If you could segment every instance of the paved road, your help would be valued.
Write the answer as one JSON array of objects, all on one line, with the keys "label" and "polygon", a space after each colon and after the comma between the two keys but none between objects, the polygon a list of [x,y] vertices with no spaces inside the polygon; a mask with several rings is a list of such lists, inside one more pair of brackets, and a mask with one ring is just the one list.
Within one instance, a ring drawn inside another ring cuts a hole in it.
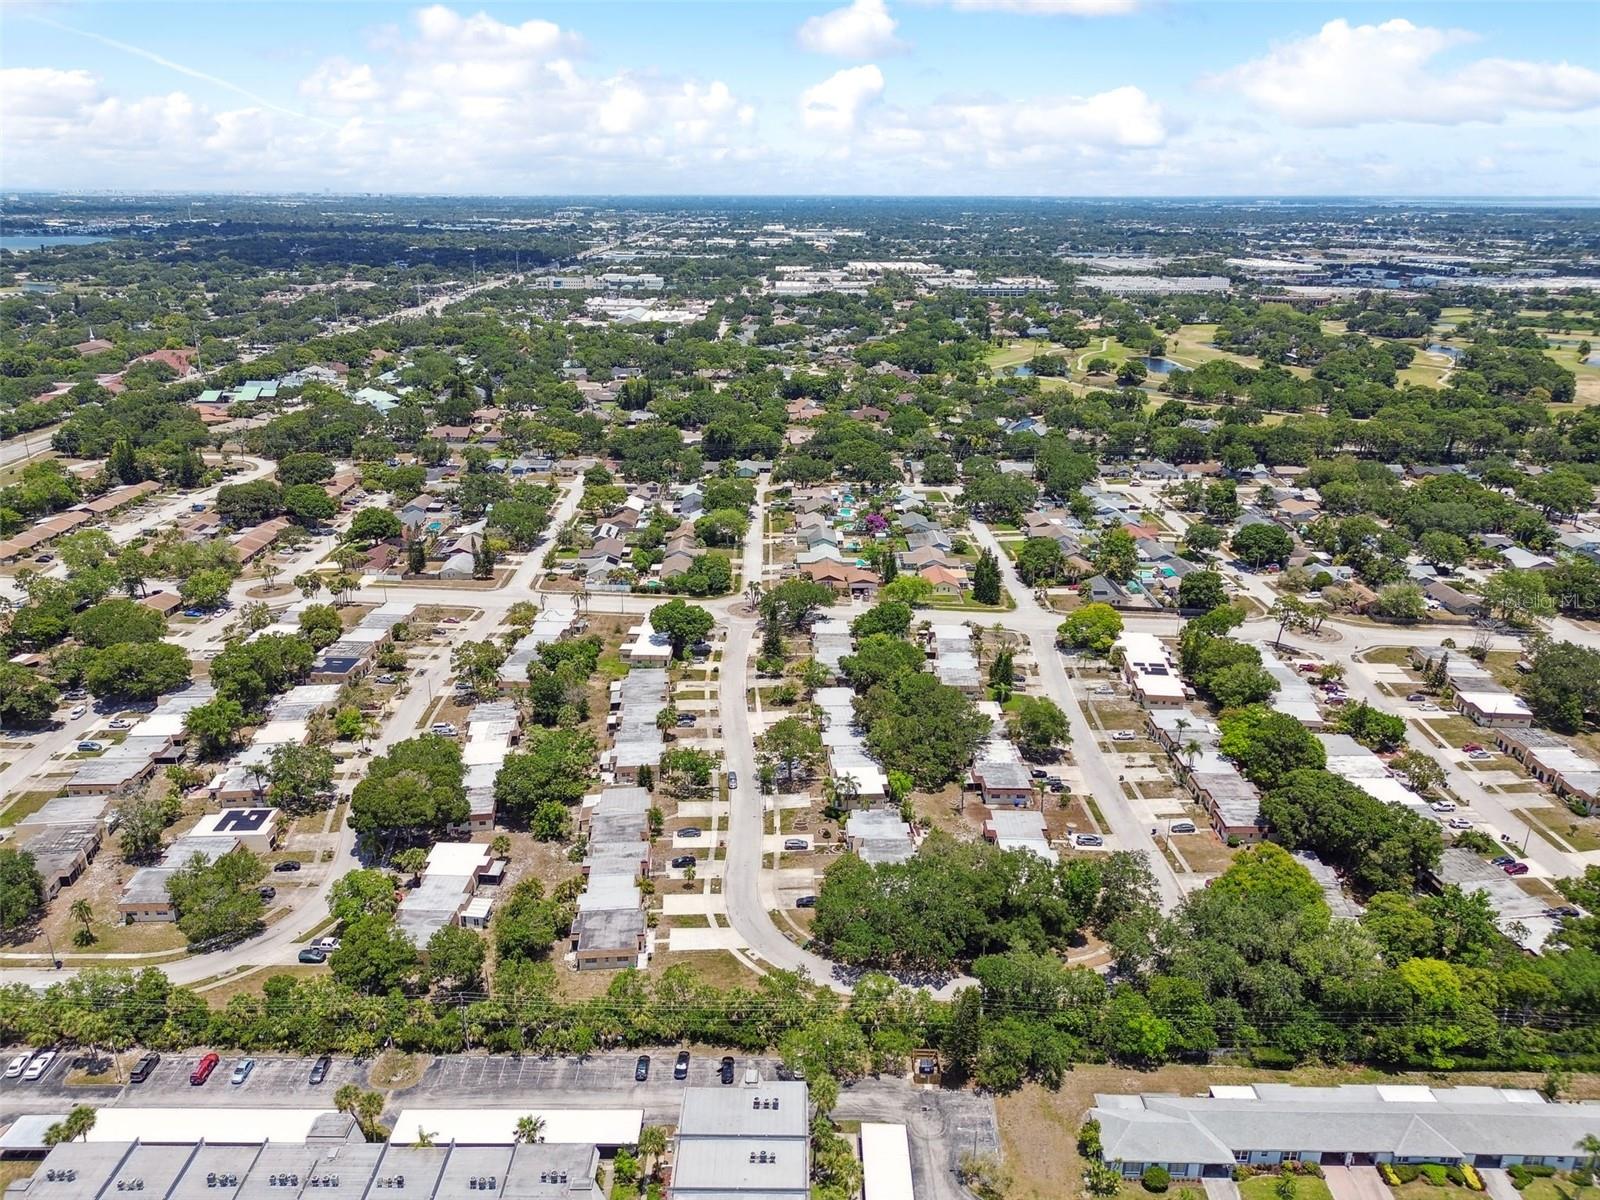
[{"label": "paved road", "polygon": [[1119,767],[1108,756],[1082,708],[1055,646],[1055,631],[1062,617],[1040,605],[986,525],[977,521],[971,523],[977,542],[992,551],[1000,564],[1003,579],[1017,603],[1017,609],[1000,617],[1002,625],[1027,635],[1047,694],[1067,715],[1072,737],[1072,752],[1120,850],[1144,852],[1157,882],[1163,909],[1169,911],[1181,901],[1184,892],[1166,857],[1159,851],[1142,814],[1134,813],[1118,781]]},{"label": "paved road", "polygon": [[6,468],[23,462],[50,449],[54,432],[60,425],[53,425],[33,430],[9,440],[0,442],[0,468]]},{"label": "paved road", "polygon": [[[340,830],[332,862],[311,865],[318,881],[308,887],[279,892],[293,907],[293,912],[260,934],[233,947],[162,964],[163,970],[174,983],[189,984],[258,967],[294,964],[306,934],[326,919],[328,894],[339,877],[361,864],[356,852],[356,835],[347,822]],[[396,742],[415,735],[433,700],[446,690],[450,674],[450,644],[430,648],[409,676],[406,692],[371,746],[372,755],[381,755]],[[492,595],[515,591],[517,598],[528,599],[532,582],[556,544],[553,538],[526,556],[507,586]],[[504,606],[483,607],[477,616],[457,627],[449,641],[482,640],[495,633],[504,614]],[[70,966],[58,972],[42,966],[5,968],[0,974],[5,982],[45,986],[74,972]],[[554,513],[550,529],[555,530],[575,511],[582,484],[576,479],[568,485]],[[76,959],[82,965],[122,965],[137,969],[144,961],[160,954]],[[435,593],[425,603],[475,604],[479,592]],[[347,795],[354,783],[345,780],[340,787]],[[74,955],[62,954],[64,961],[74,963]],[[46,962],[43,954],[29,957]]]},{"label": "paved road", "polygon": [[[748,700],[750,652],[757,619],[749,613],[741,596],[718,603],[726,630],[720,673],[719,697],[725,771],[736,774],[740,785],[730,793],[730,812],[723,880],[729,922],[755,956],[780,969],[792,971],[845,992],[849,989],[835,976],[836,964],[795,944],[778,929],[769,913],[777,903],[769,889],[762,889],[765,802],[759,788]],[[754,508],[758,516],[752,521],[743,546],[742,573],[746,586],[763,578],[763,519],[767,476],[759,480]]]}]

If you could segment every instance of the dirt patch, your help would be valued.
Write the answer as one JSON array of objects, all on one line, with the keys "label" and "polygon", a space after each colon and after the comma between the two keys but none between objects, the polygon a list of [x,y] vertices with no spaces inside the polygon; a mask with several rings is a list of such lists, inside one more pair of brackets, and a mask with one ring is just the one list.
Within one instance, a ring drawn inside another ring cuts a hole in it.
[{"label": "dirt patch", "polygon": [[372,1087],[382,1090],[397,1090],[412,1087],[421,1082],[430,1062],[426,1056],[405,1054],[387,1049],[376,1058],[369,1072],[368,1081]]}]

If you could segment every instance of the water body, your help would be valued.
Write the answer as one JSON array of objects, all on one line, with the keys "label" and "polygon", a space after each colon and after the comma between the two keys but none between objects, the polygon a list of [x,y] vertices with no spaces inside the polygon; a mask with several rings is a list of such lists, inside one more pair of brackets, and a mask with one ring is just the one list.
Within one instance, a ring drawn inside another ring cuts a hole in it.
[{"label": "water body", "polygon": [[1144,356],[1139,359],[1145,366],[1150,374],[1163,376],[1168,375],[1175,371],[1185,369],[1179,362],[1163,357]]},{"label": "water body", "polygon": [[84,245],[110,240],[106,237],[87,235],[6,235],[0,234],[0,252],[24,252],[53,246],[68,245]]},{"label": "water body", "polygon": [[1465,352],[1457,348],[1440,343],[1428,343],[1425,348],[1429,352],[1447,357],[1454,363],[1460,362],[1465,356]]},{"label": "water body", "polygon": [[1018,365],[1011,368],[1010,374],[1015,377],[1031,377],[1034,373],[1033,369],[1027,365]]}]

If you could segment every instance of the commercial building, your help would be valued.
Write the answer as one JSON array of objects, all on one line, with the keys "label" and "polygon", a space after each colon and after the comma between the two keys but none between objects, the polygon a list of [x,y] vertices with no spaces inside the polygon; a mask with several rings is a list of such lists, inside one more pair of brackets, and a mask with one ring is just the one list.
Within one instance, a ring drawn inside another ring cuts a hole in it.
[{"label": "commercial building", "polygon": [[671,1193],[672,1200],[809,1200],[809,1101],[805,1082],[765,1082],[741,1087],[688,1087],[684,1091],[678,1126]]},{"label": "commercial building", "polygon": [[906,1125],[864,1122],[860,1126],[860,1146],[863,1171],[863,1200],[915,1200],[907,1130]]},{"label": "commercial building", "polygon": [[[330,1137],[300,1142],[278,1142],[260,1134],[237,1142],[192,1141],[175,1143],[97,1139],[54,1146],[27,1186],[46,1200],[91,1200],[123,1192],[145,1193],[155,1200],[295,1200],[302,1196],[336,1200],[389,1197],[395,1200],[461,1200],[483,1192],[510,1200],[605,1200],[597,1179],[601,1156],[597,1144],[530,1143],[526,1144],[441,1141],[430,1126],[436,1144],[422,1147],[399,1140],[374,1145]],[[353,1123],[340,1114],[329,1113],[319,1124],[331,1128]]]},{"label": "commercial building", "polygon": [[1357,1084],[1326,1087],[1256,1084],[1211,1087],[1205,1096],[1143,1095],[1098,1095],[1089,1115],[1100,1123],[1103,1159],[1132,1179],[1149,1166],[1161,1165],[1176,1179],[1229,1178],[1236,1165],[1273,1166],[1289,1160],[1343,1166],[1426,1162],[1496,1168],[1531,1162],[1570,1170],[1585,1157],[1577,1143],[1600,1126],[1600,1104],[1549,1104],[1537,1091],[1486,1087],[1435,1088],[1426,1086]]}]

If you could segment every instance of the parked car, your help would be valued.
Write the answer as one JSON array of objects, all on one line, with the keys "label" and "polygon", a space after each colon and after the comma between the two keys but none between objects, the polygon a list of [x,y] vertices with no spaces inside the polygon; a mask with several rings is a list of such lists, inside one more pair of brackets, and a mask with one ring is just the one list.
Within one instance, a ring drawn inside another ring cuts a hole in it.
[{"label": "parked car", "polygon": [[1175,834],[1192,834],[1196,832],[1196,826],[1193,821],[1184,820],[1173,822],[1169,827],[1169,832]]},{"label": "parked car", "polygon": [[1473,824],[1469,819],[1458,817],[1453,817],[1448,820],[1447,825],[1450,829],[1457,830],[1467,830],[1473,828]]},{"label": "parked car", "polygon": [[12,1058],[5,1069],[3,1078],[12,1079],[21,1076],[31,1057],[31,1052],[24,1052]]},{"label": "parked car", "polygon": [[737,772],[729,772],[727,776],[727,782],[729,790],[735,790],[738,786],[738,777]]},{"label": "parked car", "polygon": [[331,1056],[325,1054],[317,1059],[310,1073],[309,1080],[310,1085],[318,1085],[325,1081],[332,1064]]},{"label": "parked car", "polygon": [[116,718],[109,723],[109,727],[114,730],[125,730],[132,728],[133,722],[125,718]]},{"label": "parked car", "polygon": [[693,866],[698,862],[695,855],[680,855],[673,857],[670,861],[670,867],[677,869],[681,869]]},{"label": "parked car", "polygon": [[1515,862],[1505,866],[1503,869],[1506,874],[1510,876],[1517,876],[1526,875],[1529,871],[1527,864],[1520,862]]},{"label": "parked car", "polygon": [[35,1054],[28,1064],[22,1076],[24,1082],[31,1082],[39,1080],[50,1068],[58,1054],[52,1050],[45,1050]]},{"label": "parked car", "polygon": [[199,1061],[195,1069],[191,1072],[190,1080],[191,1086],[202,1086],[207,1080],[220,1062],[220,1056],[214,1052],[208,1052]]},{"label": "parked car", "polygon": [[730,1085],[734,1082],[735,1068],[735,1059],[731,1056],[723,1056],[720,1062],[719,1076],[722,1084]]},{"label": "parked car", "polygon": [[787,851],[801,851],[809,849],[809,842],[803,838],[786,838],[783,843],[783,849]]},{"label": "parked car", "polygon": [[1099,847],[1103,846],[1103,836],[1092,834],[1079,834],[1075,836],[1075,845],[1083,847]]},{"label": "parked car", "polygon": [[1439,800],[1432,803],[1430,807],[1434,812],[1441,813],[1452,813],[1457,811],[1457,806],[1454,802],[1446,800]]},{"label": "parked car", "polygon": [[1469,753],[1485,750],[1483,745],[1473,742],[1463,743],[1462,749]]},{"label": "parked car", "polygon": [[682,828],[677,831],[677,836],[689,839],[693,839],[701,837],[703,831],[698,827],[691,826]]},{"label": "parked car", "polygon": [[686,727],[695,725],[697,719],[695,714],[687,713],[680,713],[676,719],[676,725],[680,727]]},{"label": "parked car", "polygon": [[636,1082],[644,1082],[648,1080],[651,1059],[649,1055],[640,1055],[636,1060],[634,1077]]},{"label": "parked car", "polygon": [[300,951],[297,957],[300,963],[309,964],[321,964],[327,961],[327,953],[314,946],[308,946]]},{"label": "parked car", "polygon": [[331,936],[322,938],[314,945],[325,953],[330,955],[340,947],[340,939]]},{"label": "parked car", "polygon": [[452,723],[448,722],[435,722],[430,727],[430,733],[437,735],[453,737],[456,736],[457,730],[456,726]]},{"label": "parked car", "polygon": [[1126,742],[1136,740],[1136,736],[1132,731],[1126,730],[1116,730],[1111,736],[1113,741],[1120,742]]},{"label": "parked car", "polygon": [[243,1084],[249,1077],[255,1065],[255,1060],[251,1058],[245,1058],[238,1063],[231,1074],[231,1085],[236,1086]]},{"label": "parked car", "polygon": [[1514,856],[1506,855],[1502,855],[1491,860],[1491,865],[1499,867],[1504,867],[1518,861]]},{"label": "parked car", "polygon": [[50,553],[43,553],[36,556],[35,562],[46,564],[54,562],[54,555]]},{"label": "parked car", "polygon": [[760,1083],[760,1073],[758,1065],[753,1061],[747,1064],[744,1072],[743,1081],[745,1086],[753,1086]]},{"label": "parked car", "polygon": [[75,720],[84,716],[88,710],[86,705],[80,704],[72,708],[69,713],[69,718]]},{"label": "parked car", "polygon": [[1418,703],[1424,701],[1426,698],[1425,694],[1418,692],[1414,692],[1407,695],[1406,700],[1412,703]]},{"label": "parked car", "polygon": [[161,1060],[160,1053],[152,1052],[142,1056],[130,1073],[130,1081],[135,1084],[143,1083],[152,1073]]},{"label": "parked car", "polygon": [[274,899],[276,895],[276,888],[270,885],[265,885],[258,888],[258,896],[264,901],[269,901]]},{"label": "parked car", "polygon": [[106,748],[106,744],[95,740],[86,740],[78,742],[76,749],[80,752],[90,753],[102,751]]},{"label": "parked car", "polygon": [[817,897],[811,894],[799,896],[794,903],[797,908],[815,908],[817,901]]},{"label": "parked car", "polygon": [[687,1078],[691,1057],[689,1051],[685,1050],[678,1053],[674,1067],[673,1076],[675,1080],[683,1080]]},{"label": "parked car", "polygon": [[285,859],[275,864],[273,870],[280,873],[291,872],[296,872],[301,870],[302,865],[299,860],[291,859]]}]

